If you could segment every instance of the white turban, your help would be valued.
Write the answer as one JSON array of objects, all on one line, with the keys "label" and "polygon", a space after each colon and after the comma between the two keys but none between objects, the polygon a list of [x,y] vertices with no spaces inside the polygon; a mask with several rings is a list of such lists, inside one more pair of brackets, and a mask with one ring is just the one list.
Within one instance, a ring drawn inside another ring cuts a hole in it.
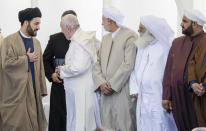
[{"label": "white turban", "polygon": [[144,16],[140,18],[141,25],[142,23],[146,28],[157,40],[162,41],[160,42],[164,44],[164,46],[171,46],[171,43],[173,39],[174,33],[173,31],[164,18],[160,18],[152,15],[147,15],[149,16]]},{"label": "white turban", "polygon": [[205,16],[198,10],[193,9],[189,10],[185,10],[184,12],[184,16],[185,16],[189,19],[193,21],[197,22],[198,25],[204,26],[206,24],[206,20]]},{"label": "white turban", "polygon": [[106,7],[104,8],[103,9],[103,16],[106,18],[108,18],[114,21],[119,25],[121,25],[123,21],[124,17],[122,13],[117,9],[113,7]]}]

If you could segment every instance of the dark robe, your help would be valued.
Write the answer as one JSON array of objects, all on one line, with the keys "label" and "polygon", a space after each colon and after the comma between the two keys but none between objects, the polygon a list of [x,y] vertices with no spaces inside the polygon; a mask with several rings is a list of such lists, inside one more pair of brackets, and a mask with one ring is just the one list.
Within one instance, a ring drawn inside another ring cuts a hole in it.
[{"label": "dark robe", "polygon": [[[26,51],[27,52],[30,47],[30,52],[33,53],[34,52],[34,48],[32,36],[31,38],[27,38],[23,36],[22,35],[19,31],[19,33],[23,41]],[[36,96],[36,92],[35,77],[35,72],[34,74],[35,71],[34,66],[34,62],[30,62],[29,57],[27,54],[28,64],[28,71],[31,72],[32,76],[32,83],[34,90],[35,98]]]},{"label": "dark robe", "polygon": [[[188,68],[188,82],[190,83],[196,81],[194,82],[200,83],[204,83],[203,85],[206,89],[206,35],[203,31],[202,33],[204,37],[201,37],[199,44],[194,56],[190,61]],[[197,114],[198,126],[201,127],[206,127],[206,92],[204,95],[200,96],[197,96],[193,91],[193,100],[195,108],[196,114]]]},{"label": "dark robe", "polygon": [[184,36],[178,38],[174,40],[171,48],[169,54],[165,71],[163,82],[163,100],[170,100],[172,103],[172,113],[173,113],[176,124],[179,131],[189,131],[195,127],[197,127],[197,120],[195,111],[192,99],[192,94],[189,90],[188,79],[188,65],[191,58],[193,57],[198,44],[202,36],[202,33],[194,37]]},{"label": "dark robe", "polygon": [[64,63],[64,61],[65,55],[69,47],[70,41],[68,41],[65,37],[63,33],[57,33],[55,34],[50,36],[50,38],[47,46],[45,50],[43,55],[43,59],[44,63],[45,71],[46,76],[50,83],[51,81],[52,83],[52,85],[50,99],[50,104],[49,123],[49,131],[66,131],[66,107],[65,92],[63,84],[56,83],[52,81],[52,75],[55,71],[55,67],[59,65]]}]

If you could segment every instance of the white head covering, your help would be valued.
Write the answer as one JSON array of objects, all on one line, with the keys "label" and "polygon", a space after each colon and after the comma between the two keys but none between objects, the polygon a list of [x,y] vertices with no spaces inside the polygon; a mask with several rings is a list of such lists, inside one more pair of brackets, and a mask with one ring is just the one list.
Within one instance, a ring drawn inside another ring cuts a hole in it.
[{"label": "white head covering", "polygon": [[71,38],[71,40],[75,41],[81,45],[90,55],[92,59],[93,63],[94,64],[97,60],[97,52],[100,47],[100,43],[96,38],[96,32],[94,31],[83,31],[80,27],[74,34]]},{"label": "white head covering", "polygon": [[189,19],[193,21],[197,22],[197,24],[203,26],[203,28],[206,23],[206,19],[204,15],[198,10],[193,9],[191,10],[184,10],[184,16],[185,16]]},{"label": "white head covering", "polygon": [[122,13],[116,8],[112,7],[106,7],[104,8],[103,9],[103,16],[106,18],[108,18],[114,21],[119,25],[121,25],[123,21],[124,17]]},{"label": "white head covering", "polygon": [[141,25],[142,23],[150,33],[159,41],[165,45],[170,47],[171,45],[171,43],[173,39],[174,33],[173,31],[164,18],[160,18],[152,15],[147,15],[149,16],[144,16],[140,18]]}]

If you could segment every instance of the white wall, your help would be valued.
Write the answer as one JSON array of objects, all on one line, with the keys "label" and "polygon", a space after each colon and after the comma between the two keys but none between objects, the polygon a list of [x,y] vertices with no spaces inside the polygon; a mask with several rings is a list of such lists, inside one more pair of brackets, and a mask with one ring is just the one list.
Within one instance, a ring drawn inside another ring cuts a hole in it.
[{"label": "white wall", "polygon": [[[195,0],[194,5],[194,9],[197,9],[201,11],[206,18],[206,6],[205,8],[206,4],[206,0]],[[206,31],[206,24],[204,30]]]},{"label": "white wall", "polygon": [[[42,11],[41,28],[39,32],[37,37],[41,42],[43,50],[46,45],[50,34],[61,31],[60,30],[60,25],[59,27],[60,18],[63,12],[66,10],[72,9],[76,11],[82,28],[86,30],[96,30],[97,32],[97,36],[100,40],[101,36],[101,21],[102,15],[101,17],[102,9],[102,0],[38,0],[38,5],[41,11]],[[23,9],[30,7],[31,7],[31,0],[1,0],[0,3],[0,26],[2,29],[2,33],[5,37],[6,36],[20,29],[20,24],[18,20],[18,12]]]},{"label": "white wall", "polygon": [[133,30],[137,32],[139,24],[139,17],[146,15],[154,15],[165,18],[168,22],[171,27],[174,31],[176,34],[177,26],[177,9],[174,0],[129,0],[131,1],[125,0],[104,0],[104,6],[113,6],[117,8],[125,15],[125,19],[124,20],[123,25],[128,27]]},{"label": "white wall", "polygon": [[2,32],[3,36],[7,36],[7,35],[15,32],[19,30],[20,26],[20,23],[18,19],[18,12],[23,9],[29,7],[30,7],[30,1],[28,0],[0,0],[0,27],[2,30]]},{"label": "white wall", "polygon": [[47,43],[48,38],[49,40],[49,35],[54,34],[52,33],[59,32],[60,30],[60,20],[62,13],[66,10],[72,9],[73,10],[76,12],[80,23],[80,26],[85,30],[96,30],[97,32],[97,36],[100,40],[101,36],[101,13],[102,3],[97,0],[61,0],[61,3],[60,0],[39,0],[39,7],[41,10],[43,15],[42,17],[41,30],[39,31],[38,38],[41,40],[42,44],[42,48],[44,49]]}]

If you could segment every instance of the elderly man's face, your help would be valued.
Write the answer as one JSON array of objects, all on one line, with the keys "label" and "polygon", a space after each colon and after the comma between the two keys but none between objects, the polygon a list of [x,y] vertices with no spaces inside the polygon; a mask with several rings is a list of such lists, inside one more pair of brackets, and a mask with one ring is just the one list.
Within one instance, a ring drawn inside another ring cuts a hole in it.
[{"label": "elderly man's face", "polygon": [[71,33],[72,29],[71,27],[67,26],[62,22],[64,21],[61,21],[60,24],[61,30],[64,35],[68,41],[69,40],[70,40],[73,34]]},{"label": "elderly man's face", "polygon": [[145,27],[145,26],[140,23],[138,31],[140,33],[140,37],[141,36],[147,31]]},{"label": "elderly man's face", "polygon": [[62,18],[60,22],[61,31],[63,34],[65,30]]},{"label": "elderly man's face", "polygon": [[110,31],[109,20],[103,16],[102,17],[102,24],[104,27],[104,28],[106,31]]},{"label": "elderly man's face", "polygon": [[182,18],[181,26],[182,28],[182,33],[189,36],[192,34],[193,34],[194,30],[193,32],[192,21],[185,16]]}]

